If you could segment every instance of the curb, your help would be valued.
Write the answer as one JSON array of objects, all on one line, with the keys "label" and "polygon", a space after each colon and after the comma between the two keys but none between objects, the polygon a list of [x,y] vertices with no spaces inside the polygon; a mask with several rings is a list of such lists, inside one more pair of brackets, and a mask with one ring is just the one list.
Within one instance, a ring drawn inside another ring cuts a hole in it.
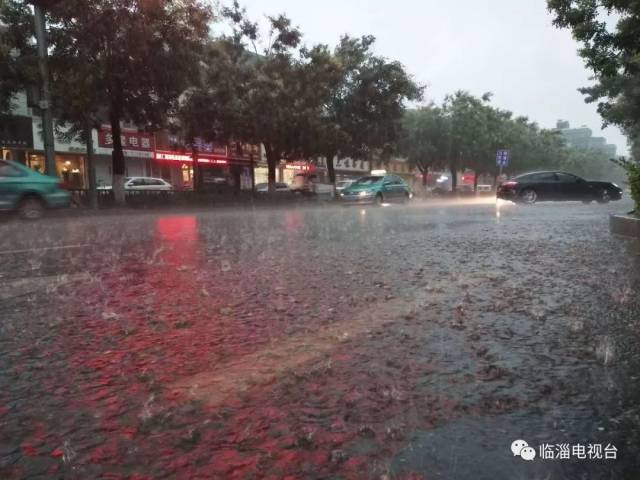
[{"label": "curb", "polygon": [[612,214],[610,217],[610,229],[611,233],[630,237],[640,238],[640,217],[629,215],[620,215]]}]

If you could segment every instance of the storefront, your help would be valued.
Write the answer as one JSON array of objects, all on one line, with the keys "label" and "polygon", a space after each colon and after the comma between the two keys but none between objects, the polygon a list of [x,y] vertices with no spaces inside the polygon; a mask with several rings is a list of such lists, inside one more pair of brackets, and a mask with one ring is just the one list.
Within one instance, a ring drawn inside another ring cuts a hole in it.
[{"label": "storefront", "polygon": [[[247,155],[244,151],[235,152],[229,147],[218,146],[211,150],[214,153],[199,153],[197,158],[201,176],[202,189],[206,191],[245,190],[252,190],[252,178],[251,171],[252,161],[251,154]],[[182,189],[192,189],[194,177],[192,156],[190,152],[182,151],[165,151],[157,150],[154,155],[154,164],[153,168],[168,172],[168,177],[163,176],[177,188]]]},{"label": "storefront", "polygon": [[0,158],[7,160],[12,160],[26,165],[28,152],[33,148],[33,127],[31,117],[21,116],[2,116],[0,120]]},{"label": "storefront", "polygon": [[[75,189],[82,189],[87,188],[87,181],[85,163],[85,156],[71,153],[55,153],[56,174],[65,184],[68,188]],[[26,165],[37,172],[45,172],[45,160],[44,153],[29,153],[27,160]]]},{"label": "storefront", "polygon": [[[138,176],[151,176],[169,179],[161,172],[152,172],[155,144],[155,139],[153,134],[146,132],[142,132],[134,128],[121,128],[121,142],[125,159],[125,176],[129,177]],[[110,186],[112,182],[112,161],[113,139],[110,126],[104,124],[98,131],[94,131],[95,158],[96,178],[98,186]]]},{"label": "storefront", "polygon": [[[323,177],[323,172],[319,170],[316,166],[308,162],[304,161],[294,161],[292,162],[287,162],[281,170],[281,181],[289,185],[294,185],[294,177],[299,174],[314,174]],[[324,180],[321,177],[320,180]]]}]

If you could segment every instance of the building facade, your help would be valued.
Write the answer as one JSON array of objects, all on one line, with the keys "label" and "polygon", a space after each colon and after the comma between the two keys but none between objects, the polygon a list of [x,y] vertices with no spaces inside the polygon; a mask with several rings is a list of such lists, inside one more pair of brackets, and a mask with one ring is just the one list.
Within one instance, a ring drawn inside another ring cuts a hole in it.
[{"label": "building facade", "polygon": [[617,153],[617,148],[615,144],[608,144],[604,137],[594,137],[592,130],[585,126],[577,128],[571,128],[569,122],[560,120],[557,123],[557,128],[568,147],[579,150],[601,152],[610,158],[615,158]]}]

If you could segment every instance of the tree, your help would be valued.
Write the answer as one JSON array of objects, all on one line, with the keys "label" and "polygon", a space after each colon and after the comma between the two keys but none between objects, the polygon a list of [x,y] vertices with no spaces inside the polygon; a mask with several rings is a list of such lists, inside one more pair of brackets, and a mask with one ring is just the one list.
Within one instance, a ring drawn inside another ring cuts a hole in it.
[{"label": "tree", "polygon": [[[113,189],[118,204],[124,203],[123,178],[126,172],[121,137],[121,122],[130,122],[154,130],[161,126],[167,114],[174,109],[178,98],[197,75],[201,51],[207,39],[212,12],[207,5],[199,0],[184,0],[177,2],[166,0],[69,0],[55,5],[50,10],[51,63],[53,68],[57,65],[67,65],[70,58],[75,66],[82,65],[83,76],[75,75],[78,84],[65,82],[71,92],[91,93],[91,105],[103,107],[111,127],[113,142],[112,167]],[[75,105],[61,115],[79,130],[86,128],[87,119]],[[67,73],[53,71],[54,81]]]},{"label": "tree", "polygon": [[[306,110],[301,109],[304,90],[310,86],[301,84],[301,68],[308,59],[307,52],[301,45],[302,34],[285,15],[268,17],[270,28],[267,41],[262,51],[258,51],[257,41],[259,37],[258,26],[247,19],[245,10],[235,1],[232,7],[223,9],[223,15],[231,24],[232,34],[219,37],[205,62],[202,84],[185,94],[181,116],[186,125],[194,125],[197,121],[192,113],[200,111],[205,136],[222,138],[231,137],[240,141],[263,145],[267,159],[269,192],[275,191],[276,168],[280,161],[300,150],[301,136],[300,132],[301,120]],[[225,77],[227,81],[219,82],[221,76]],[[253,47],[253,53],[249,53],[248,46]]]},{"label": "tree", "polygon": [[423,87],[416,84],[400,63],[391,61],[373,54],[371,50],[376,38],[372,36],[365,36],[359,39],[343,36],[334,52],[334,57],[338,63],[340,76],[335,84],[336,79],[329,76],[326,90],[330,95],[321,105],[321,110],[315,120],[310,134],[315,141],[313,146],[314,152],[326,158],[330,182],[335,185],[334,157],[338,156],[371,157],[372,152],[389,153],[400,137],[401,123],[406,101],[418,100],[422,97]]},{"label": "tree", "polygon": [[[640,10],[637,0],[547,0],[548,8],[555,15],[554,22],[557,27],[570,29],[574,37],[581,45],[579,52],[587,67],[594,72],[595,85],[579,89],[586,97],[586,103],[598,103],[598,111],[606,124],[615,124],[622,128],[628,138],[635,163],[631,160],[625,160],[617,163],[627,170],[632,188],[640,192],[637,173],[640,163]],[[636,210],[640,209],[638,204]]]},{"label": "tree", "polygon": [[[629,0],[548,0],[548,9],[555,15],[554,24],[561,28],[569,28],[576,40],[582,44],[579,52],[587,67],[594,72],[596,84],[579,90],[586,95],[586,102],[598,102],[598,110],[606,123],[613,123],[628,131],[640,124],[640,63],[637,56],[640,51],[640,9],[637,2]],[[616,18],[615,27],[610,26]]]},{"label": "tree", "polygon": [[423,185],[426,185],[427,175],[430,168],[443,166],[448,155],[449,141],[449,128],[448,121],[441,108],[432,103],[424,107],[406,111],[403,121],[403,134],[399,146],[399,153],[407,158],[409,164],[415,167],[421,172]]},{"label": "tree", "polygon": [[475,168],[482,164],[482,156],[487,137],[487,133],[485,120],[486,112],[484,108],[483,100],[477,98],[467,92],[459,91],[446,97],[443,106],[443,111],[448,119],[450,148],[448,148],[448,162],[452,178],[452,190],[456,192],[457,184],[457,172],[464,167]]},{"label": "tree", "polygon": [[0,78],[0,114],[11,112],[13,97],[19,92],[34,85],[38,77],[37,61],[35,45],[30,41],[34,35],[33,15],[29,6],[23,2],[0,0],[0,70],[2,74]]}]

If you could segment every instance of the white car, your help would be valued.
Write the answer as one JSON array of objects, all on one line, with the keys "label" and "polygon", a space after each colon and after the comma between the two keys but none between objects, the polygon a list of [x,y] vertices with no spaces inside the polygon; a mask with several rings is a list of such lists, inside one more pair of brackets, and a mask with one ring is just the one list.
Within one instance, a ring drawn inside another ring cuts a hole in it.
[{"label": "white car", "polygon": [[148,177],[131,177],[126,179],[124,187],[126,191],[173,191],[173,186],[163,179]]},{"label": "white car", "polygon": [[[287,192],[291,191],[289,187],[286,183],[277,182],[274,186],[276,192]],[[255,185],[255,191],[258,193],[268,193],[268,183],[260,183]]]}]

